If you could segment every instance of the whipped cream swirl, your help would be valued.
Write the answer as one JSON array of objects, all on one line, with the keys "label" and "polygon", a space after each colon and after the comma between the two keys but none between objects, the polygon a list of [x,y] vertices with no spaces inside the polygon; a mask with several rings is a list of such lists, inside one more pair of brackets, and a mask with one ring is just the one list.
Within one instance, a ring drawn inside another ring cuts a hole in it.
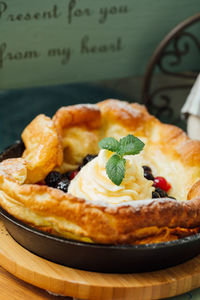
[{"label": "whipped cream swirl", "polygon": [[126,168],[125,176],[120,186],[115,185],[109,178],[106,172],[105,166],[108,160],[113,153],[107,150],[100,150],[98,157],[97,157],[85,165],[71,182],[69,186],[68,192],[73,195],[77,197],[85,199],[89,201],[95,201],[113,204],[118,204],[135,200],[139,200],[152,198],[152,191],[155,189],[152,186],[153,182],[144,178],[144,172],[142,166],[144,162],[142,158],[142,154],[135,155],[131,155],[123,156],[126,160],[125,170]]}]

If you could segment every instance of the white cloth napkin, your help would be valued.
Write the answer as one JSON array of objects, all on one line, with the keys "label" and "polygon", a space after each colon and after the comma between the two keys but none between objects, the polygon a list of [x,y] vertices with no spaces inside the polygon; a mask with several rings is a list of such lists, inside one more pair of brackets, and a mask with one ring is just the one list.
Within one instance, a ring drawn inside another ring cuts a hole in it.
[{"label": "white cloth napkin", "polygon": [[200,74],[199,74],[191,90],[189,95],[188,96],[184,105],[182,108],[181,113],[184,115],[191,114],[200,117]]},{"label": "white cloth napkin", "polygon": [[182,108],[181,112],[183,117],[187,118],[187,131],[190,138],[200,140],[200,74],[199,74],[191,90],[190,94],[189,94],[183,107]]}]

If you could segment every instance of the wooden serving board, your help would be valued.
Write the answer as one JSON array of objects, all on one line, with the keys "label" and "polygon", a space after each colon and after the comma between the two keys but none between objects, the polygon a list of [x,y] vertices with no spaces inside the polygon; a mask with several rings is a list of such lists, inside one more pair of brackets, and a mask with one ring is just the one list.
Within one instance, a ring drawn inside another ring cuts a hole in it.
[{"label": "wooden serving board", "polygon": [[135,299],[139,300],[158,299],[175,296],[184,293],[200,286],[200,255],[180,265],[163,270],[148,273],[122,274],[107,274],[83,271],[62,266],[46,260],[35,255],[25,249],[16,242],[7,232],[2,222],[0,222],[0,263],[3,268],[17,277],[31,284],[54,293],[84,299],[103,300],[126,300]]},{"label": "wooden serving board", "polygon": [[0,268],[0,299],[3,300],[28,300],[26,299],[35,300],[73,300],[73,298],[69,297],[61,297],[55,296],[51,294],[44,290],[29,284],[17,278],[11,274],[1,267]]}]

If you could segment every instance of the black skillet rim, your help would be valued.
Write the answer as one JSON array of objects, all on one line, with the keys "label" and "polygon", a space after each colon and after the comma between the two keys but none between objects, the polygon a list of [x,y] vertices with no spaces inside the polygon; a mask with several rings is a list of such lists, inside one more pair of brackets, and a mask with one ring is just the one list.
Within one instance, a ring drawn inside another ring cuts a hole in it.
[{"label": "black skillet rim", "polygon": [[182,244],[182,245],[194,242],[200,238],[200,233],[199,233],[175,240],[170,241],[151,244],[129,245],[124,244],[124,245],[105,244],[91,243],[73,240],[47,233],[37,229],[12,216],[0,206],[0,215],[3,215],[7,220],[24,229],[30,232],[38,235],[42,237],[44,237],[60,242],[74,245],[75,244],[78,246],[85,246],[83,245],[89,246],[95,248],[102,248],[119,249],[117,250],[126,249],[135,249],[139,250],[146,249],[158,249],[175,247],[180,244]]}]

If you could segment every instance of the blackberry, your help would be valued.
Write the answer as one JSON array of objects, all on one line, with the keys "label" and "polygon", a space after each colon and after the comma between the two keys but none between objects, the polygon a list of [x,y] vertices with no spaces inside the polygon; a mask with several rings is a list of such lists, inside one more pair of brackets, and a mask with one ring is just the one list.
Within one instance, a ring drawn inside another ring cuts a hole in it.
[{"label": "blackberry", "polygon": [[163,190],[159,188],[156,188],[155,191],[156,192],[160,195],[160,198],[167,197],[168,197],[168,194]]},{"label": "blackberry", "polygon": [[144,170],[144,172],[152,173],[152,171],[150,167],[148,166],[142,166]]},{"label": "blackberry", "polygon": [[152,194],[152,198],[160,198],[160,194],[157,192],[153,191]]},{"label": "blackberry", "polygon": [[66,193],[67,193],[69,184],[70,183],[68,179],[67,178],[62,180],[57,184],[56,188],[61,190]]},{"label": "blackberry", "polygon": [[85,165],[96,157],[97,157],[97,155],[93,155],[89,154],[88,155],[84,157],[82,164],[83,167]]},{"label": "blackberry", "polygon": [[87,155],[83,158],[82,164],[78,167],[78,171],[80,171],[82,167],[92,160],[96,157],[98,156],[96,155],[89,154]]},{"label": "blackberry", "polygon": [[55,188],[58,183],[62,178],[62,176],[59,172],[53,171],[51,172],[46,176],[45,181],[45,182],[48,186],[53,187]]},{"label": "blackberry", "polygon": [[153,176],[151,168],[147,166],[142,166],[144,171],[144,177],[148,180],[150,180],[154,181],[154,176]]},{"label": "blackberry", "polygon": [[62,174],[62,179],[70,179],[71,173],[74,171],[69,171],[67,172]]},{"label": "blackberry", "polygon": [[154,175],[153,177],[152,173],[144,171],[144,176],[146,179],[154,181]]},{"label": "blackberry", "polygon": [[152,192],[152,198],[161,198],[166,197],[176,200],[176,198],[171,196],[167,196],[169,195],[163,190],[159,188],[156,188],[155,191]]}]

